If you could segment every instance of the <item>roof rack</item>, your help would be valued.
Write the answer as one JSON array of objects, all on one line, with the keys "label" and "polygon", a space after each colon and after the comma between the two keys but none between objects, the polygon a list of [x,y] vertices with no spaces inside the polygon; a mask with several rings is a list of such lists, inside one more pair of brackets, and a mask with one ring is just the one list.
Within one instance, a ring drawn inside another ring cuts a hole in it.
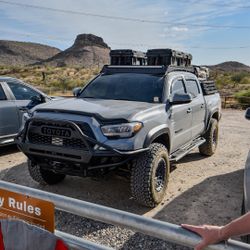
[{"label": "roof rack", "polygon": [[122,73],[129,73],[154,74],[158,74],[163,75],[166,73],[167,69],[167,67],[165,66],[137,66],[129,65],[131,66],[115,65],[104,65],[104,66],[101,71],[101,73],[105,74]]},{"label": "roof rack", "polygon": [[167,74],[171,72],[178,71],[183,71],[195,74],[196,72],[194,67],[190,66],[189,67],[175,66],[169,65],[171,66],[163,66],[165,65],[159,66],[154,66],[149,65],[145,66],[136,66],[130,65],[132,66],[114,65],[105,65],[101,71],[102,74],[124,73],[125,73],[154,74],[164,75]]}]

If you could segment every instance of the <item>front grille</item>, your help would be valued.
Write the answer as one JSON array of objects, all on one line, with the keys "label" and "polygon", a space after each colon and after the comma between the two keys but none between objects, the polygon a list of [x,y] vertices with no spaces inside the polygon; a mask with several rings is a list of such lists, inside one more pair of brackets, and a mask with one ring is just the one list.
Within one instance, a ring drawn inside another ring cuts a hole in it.
[{"label": "front grille", "polygon": [[30,142],[34,144],[46,145],[61,146],[69,148],[78,149],[86,149],[86,147],[82,140],[77,138],[70,138],[72,139],[55,137],[51,136],[41,135],[33,133],[29,133],[29,135],[28,137]]},{"label": "front grille", "polygon": [[[32,124],[32,126],[38,127],[45,126],[51,126],[61,128],[69,128],[73,131],[75,131],[75,129],[72,125],[67,123],[51,122],[33,121]],[[93,139],[96,139],[94,134],[89,124],[85,123],[76,123],[84,134]]]},{"label": "front grille", "polygon": [[63,141],[63,145],[66,147],[79,148],[84,149],[82,148],[86,148],[85,144],[83,143],[81,139],[73,138],[71,139],[64,139]]},{"label": "front grille", "polygon": [[64,122],[60,122],[62,123],[55,121],[32,121],[31,125],[34,127],[49,126],[61,128],[69,128],[73,130],[73,131],[75,130],[73,126],[71,124]]},{"label": "front grille", "polygon": [[41,135],[30,132],[28,136],[30,142],[36,144],[51,145],[52,143],[52,137],[50,136]]},{"label": "front grille", "polygon": [[[75,127],[68,123],[64,122],[60,123],[61,122],[54,122],[32,121],[29,127],[28,138],[30,143],[34,144],[45,145],[56,146],[65,148],[76,149],[87,149],[86,143],[84,141],[78,131]],[[53,135],[46,135],[41,132],[41,126],[45,126],[62,129],[68,128],[72,133],[72,134],[71,138],[67,138]],[[93,139],[95,139],[94,133],[90,127],[87,123],[77,123],[77,124],[84,134]],[[92,143],[87,142],[91,147],[94,146]]]}]

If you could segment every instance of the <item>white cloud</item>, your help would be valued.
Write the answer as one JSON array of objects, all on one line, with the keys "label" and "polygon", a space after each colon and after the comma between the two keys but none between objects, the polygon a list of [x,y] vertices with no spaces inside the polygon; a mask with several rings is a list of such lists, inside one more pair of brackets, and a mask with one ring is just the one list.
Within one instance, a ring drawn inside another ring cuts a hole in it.
[{"label": "white cloud", "polygon": [[164,16],[168,16],[169,14],[169,12],[168,11],[164,11]]},{"label": "white cloud", "polygon": [[186,32],[190,30],[186,27],[180,27],[176,26],[178,27],[174,27],[170,28],[174,31],[179,32]]}]

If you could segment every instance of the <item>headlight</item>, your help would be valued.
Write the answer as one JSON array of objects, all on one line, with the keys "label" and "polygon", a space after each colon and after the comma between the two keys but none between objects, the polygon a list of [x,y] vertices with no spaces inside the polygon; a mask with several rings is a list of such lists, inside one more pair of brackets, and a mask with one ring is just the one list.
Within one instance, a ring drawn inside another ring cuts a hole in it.
[{"label": "headlight", "polygon": [[142,128],[143,124],[140,122],[130,122],[132,123],[127,123],[114,125],[110,125],[102,126],[101,129],[103,133],[106,137],[110,137],[127,138],[131,137],[135,134]]}]

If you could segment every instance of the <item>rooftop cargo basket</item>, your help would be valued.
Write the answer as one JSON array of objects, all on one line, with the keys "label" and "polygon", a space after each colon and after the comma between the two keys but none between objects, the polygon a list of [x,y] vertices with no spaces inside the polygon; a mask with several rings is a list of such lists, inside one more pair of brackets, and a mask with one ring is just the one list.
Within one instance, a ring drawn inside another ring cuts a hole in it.
[{"label": "rooftop cargo basket", "polygon": [[150,65],[144,66],[137,66],[131,65],[127,66],[121,65],[104,65],[104,66],[101,71],[101,73],[105,74],[124,73],[131,73],[144,74],[148,74],[163,75],[167,74],[171,72],[179,71],[183,71],[195,74],[195,70],[193,66],[184,67],[178,66],[171,66],[173,65],[165,66],[164,65],[158,66],[160,65],[154,66],[155,65],[148,66]]},{"label": "rooftop cargo basket", "polygon": [[150,65],[162,65],[169,66],[167,65],[178,66],[187,67],[191,65],[192,57],[192,55],[190,54],[175,50],[169,49],[151,49],[146,52],[147,59],[147,64]]},{"label": "rooftop cargo basket", "polygon": [[110,57],[111,65],[140,65],[142,66],[147,64],[146,58],[146,54],[144,52],[131,50],[129,49],[119,49],[117,50],[111,50],[110,53]]}]

